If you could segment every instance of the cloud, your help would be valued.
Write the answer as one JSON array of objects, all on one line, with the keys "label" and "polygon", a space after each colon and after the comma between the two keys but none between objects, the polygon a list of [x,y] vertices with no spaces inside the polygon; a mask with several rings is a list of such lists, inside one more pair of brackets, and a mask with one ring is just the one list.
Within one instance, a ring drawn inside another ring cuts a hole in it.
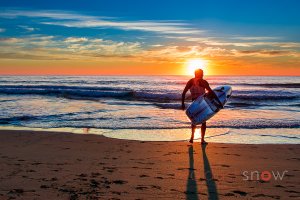
[{"label": "cloud", "polygon": [[45,46],[49,44],[55,37],[53,36],[47,36],[35,34],[24,37],[6,37],[0,38],[0,44],[8,48],[23,47],[29,46],[33,47],[40,46]]},{"label": "cloud", "polygon": [[24,40],[18,38],[12,37],[10,38],[0,38],[0,42],[3,43],[7,44],[12,43],[13,44]]},{"label": "cloud", "polygon": [[6,53],[4,52],[0,52],[0,59],[13,59],[13,60],[17,59],[34,60],[68,60],[68,58],[67,57],[61,58],[55,56],[47,55],[37,55],[33,53],[29,53],[13,52]]},{"label": "cloud", "polygon": [[100,38],[76,37],[67,37],[67,38],[34,34],[24,37],[0,38],[0,45],[5,48],[0,48],[0,55],[1,59],[21,59],[44,60],[81,60],[98,61],[111,59],[112,61],[121,60],[158,63],[164,62],[177,63],[185,62],[187,59],[200,57],[210,59],[216,59],[219,57],[236,58],[248,56],[265,58],[263,57],[272,57],[285,56],[300,57],[299,53],[297,51],[268,49],[258,49],[240,50],[232,48],[226,48],[222,46],[212,46],[195,44],[195,45],[177,45],[171,44],[143,46],[141,42],[130,42],[107,40]]},{"label": "cloud", "polygon": [[165,45],[160,44],[154,44],[150,46],[153,47],[161,47]]},{"label": "cloud", "polygon": [[[5,48],[0,49],[1,59],[39,59],[43,60],[60,59],[66,59],[98,61],[102,59],[111,59],[115,58],[125,60],[131,60],[143,62],[182,62],[186,59],[200,57],[214,58],[219,57],[225,57],[229,59],[244,58],[248,56],[255,57],[273,57],[288,56],[299,57],[300,42],[280,42],[281,37],[249,36],[232,35],[227,37],[208,36],[210,32],[198,29],[185,21],[146,20],[126,21],[121,18],[115,18],[103,16],[99,16],[85,15],[72,12],[49,10],[6,10],[0,13],[0,17],[9,19],[21,17],[26,18],[34,18],[35,22],[42,24],[54,25],[68,27],[100,29],[107,28],[117,29],[125,31],[144,31],[156,34],[143,34],[144,42],[134,42],[134,40],[139,41],[133,34],[129,43],[126,38],[122,41],[111,40],[100,38],[95,38],[86,36],[76,37],[76,32],[72,37],[54,36],[50,36],[34,34],[24,37],[16,37],[0,38],[0,45]],[[20,25],[19,27],[29,31],[37,30],[36,28]]]},{"label": "cloud", "polygon": [[250,55],[256,55],[261,56],[259,55],[266,56],[283,56],[287,55],[292,56],[296,55],[295,52],[291,51],[281,50],[268,50],[260,49],[258,50],[246,50],[238,51],[239,54]]},{"label": "cloud", "polygon": [[201,58],[210,58],[220,56],[233,56],[234,54],[229,50],[223,49],[219,47],[203,47],[195,45],[189,46],[185,46],[169,45],[171,46],[166,46],[156,47],[149,49],[147,49],[141,52],[136,55],[140,61],[149,62],[166,62],[181,63],[186,61],[187,59],[203,57]]},{"label": "cloud", "polygon": [[285,54],[289,51],[283,51],[273,50],[269,51],[265,50],[245,50],[243,51],[239,51],[240,53],[249,54],[253,54],[258,53],[262,54],[275,55],[280,55]]},{"label": "cloud", "polygon": [[251,37],[247,36],[235,36],[231,38],[234,38],[232,39],[244,40],[248,41],[255,40],[255,41],[260,40],[266,41],[267,40],[276,40],[281,38],[279,37],[271,37],[255,36]]},{"label": "cloud", "polygon": [[179,40],[184,40],[188,42],[196,43],[199,45],[211,46],[228,47],[245,47],[250,48],[259,46],[263,47],[265,46],[279,48],[299,48],[300,46],[300,42],[285,42],[265,41],[246,41],[251,38],[253,39],[256,38],[256,40],[261,40],[269,38],[275,39],[275,37],[237,37],[240,38],[245,38],[242,40],[233,40],[238,38],[234,37],[230,37],[226,38],[222,37],[221,38],[215,37],[204,37],[184,36],[166,36],[166,38],[174,39]]},{"label": "cloud", "polygon": [[200,43],[202,44],[194,43],[193,45],[181,44],[165,44],[143,45],[143,43],[137,42],[131,42],[107,40],[102,38],[84,37],[67,37],[34,34],[24,37],[18,37],[0,38],[0,44],[3,48],[0,49],[0,59],[20,59],[43,60],[77,60],[93,62],[104,61],[130,61],[146,63],[180,63],[184,62],[188,59],[201,57],[201,58],[214,60],[219,59],[237,59],[250,56],[260,58],[287,56],[296,58],[300,57],[299,52],[290,50],[276,49],[242,49],[229,48],[225,46],[210,46],[208,44]]},{"label": "cloud", "polygon": [[75,37],[69,37],[64,40],[64,41],[68,43],[78,43],[79,41],[79,43],[88,41],[88,39],[84,37],[79,37],[81,38]]},{"label": "cloud", "polygon": [[56,22],[42,22],[42,24],[53,25],[82,28],[101,28],[105,27],[108,28],[112,28],[126,30],[136,30],[141,31],[154,32],[166,34],[199,34],[205,31],[201,30],[198,30],[193,28],[185,27],[183,26],[188,25],[182,23],[164,22],[140,21],[132,22],[128,21],[120,22],[115,21],[99,20],[85,21],[79,20],[81,21],[74,21],[68,22],[70,21]]},{"label": "cloud", "polygon": [[22,10],[7,10],[0,13],[0,17],[5,18],[27,17],[34,18],[39,18],[41,24],[53,25],[69,27],[84,28],[111,28],[123,30],[128,30],[143,31],[160,33],[167,34],[199,34],[204,32],[204,30],[200,30],[197,28],[193,27],[192,28],[190,24],[179,21],[148,20],[124,21],[118,18],[115,18],[103,16],[96,16],[84,15],[71,12],[64,11],[50,10],[38,10],[34,11]]},{"label": "cloud", "polygon": [[27,10],[4,10],[0,13],[0,17],[12,19],[12,18],[16,18],[21,16],[24,17],[46,18],[49,18],[61,20],[72,20],[81,19],[85,20],[94,19],[93,17],[86,16],[77,14],[70,12],[62,11],[50,10],[31,10],[33,11]]},{"label": "cloud", "polygon": [[30,27],[28,26],[20,25],[17,27],[19,27],[26,30],[26,31],[31,32],[35,31],[36,30],[40,30],[37,28]]},{"label": "cloud", "polygon": [[72,59],[76,60],[85,59],[93,59],[91,60],[99,59],[101,57],[130,57],[134,54],[141,51],[141,44],[137,42],[123,42],[108,40],[104,40],[100,38],[87,38],[75,37],[61,38],[52,36],[34,35],[29,36],[20,38],[13,37],[9,38],[0,38],[0,45],[5,48],[0,48],[1,59],[22,59],[45,60],[55,60],[55,58],[61,60],[65,59],[67,60]]}]

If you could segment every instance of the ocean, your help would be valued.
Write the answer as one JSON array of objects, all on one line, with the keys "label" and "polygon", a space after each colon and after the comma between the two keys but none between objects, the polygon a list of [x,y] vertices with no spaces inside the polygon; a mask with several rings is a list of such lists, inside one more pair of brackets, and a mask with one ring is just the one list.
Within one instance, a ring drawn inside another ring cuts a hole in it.
[{"label": "ocean", "polygon": [[[187,81],[193,77],[185,76],[0,76],[0,129],[18,129],[70,131],[76,133],[82,133],[101,134],[108,137],[126,139],[160,141],[187,140],[190,136],[190,122],[181,107],[181,93]],[[207,122],[207,142],[246,143],[252,144],[263,143],[292,143],[300,144],[300,77],[247,76],[206,76],[205,78],[212,88],[221,85],[232,85],[233,93],[225,108]],[[187,105],[192,103],[188,93],[186,101]],[[195,135],[199,140],[199,130]]]}]

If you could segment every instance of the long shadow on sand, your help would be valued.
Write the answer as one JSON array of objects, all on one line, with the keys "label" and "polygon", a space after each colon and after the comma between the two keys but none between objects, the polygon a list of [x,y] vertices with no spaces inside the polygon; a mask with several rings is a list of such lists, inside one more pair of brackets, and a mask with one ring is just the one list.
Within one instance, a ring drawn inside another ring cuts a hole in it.
[{"label": "long shadow on sand", "polygon": [[[196,177],[194,171],[195,171],[194,164],[194,151],[193,146],[189,146],[189,172],[187,181],[186,198],[188,200],[196,200],[200,199],[198,194]],[[216,185],[212,172],[208,158],[206,154],[206,146],[208,145],[203,145],[201,146],[202,150],[204,169],[204,174],[208,192],[208,199],[211,200],[217,200],[219,199]]]},{"label": "long shadow on sand", "polygon": [[198,197],[197,184],[196,179],[194,171],[194,153],[193,146],[190,146],[189,149],[189,172],[187,181],[186,198],[188,200],[197,200],[200,198]]},{"label": "long shadow on sand", "polygon": [[207,187],[208,191],[208,199],[211,200],[217,200],[219,199],[216,184],[213,175],[208,158],[206,154],[206,146],[208,145],[201,145],[203,158],[204,168],[204,173]]}]

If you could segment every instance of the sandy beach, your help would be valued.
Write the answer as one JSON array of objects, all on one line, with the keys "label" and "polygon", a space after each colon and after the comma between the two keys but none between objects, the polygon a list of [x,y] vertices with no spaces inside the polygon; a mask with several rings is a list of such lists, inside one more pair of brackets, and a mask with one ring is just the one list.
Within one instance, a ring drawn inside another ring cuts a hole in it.
[{"label": "sandy beach", "polygon": [[170,200],[300,200],[300,0],[281,1],[261,0],[246,1],[230,0],[196,0],[108,1],[102,0],[92,1],[80,0],[72,1],[50,0],[0,0],[0,200]]},{"label": "sandy beach", "polygon": [[[0,177],[0,199],[155,199],[159,198],[166,199],[300,199],[299,162],[300,145],[290,145],[286,144],[278,145],[255,145],[233,144],[211,143],[204,147],[197,143],[190,145],[186,142],[146,142],[112,139],[96,135],[80,135],[68,133],[21,131],[0,131],[1,144],[0,149],[1,168]],[[275,179],[278,173],[282,176]],[[264,176],[260,175],[264,171]]]}]

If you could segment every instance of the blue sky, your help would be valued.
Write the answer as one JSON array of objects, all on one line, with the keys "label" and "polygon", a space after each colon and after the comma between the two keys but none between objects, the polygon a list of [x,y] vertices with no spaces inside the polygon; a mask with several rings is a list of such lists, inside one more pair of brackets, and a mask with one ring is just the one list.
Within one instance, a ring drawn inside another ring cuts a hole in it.
[{"label": "blue sky", "polygon": [[[67,60],[71,56],[76,60],[88,59],[88,55],[96,59],[112,57],[121,58],[119,64],[125,57],[129,59],[137,58],[132,62],[168,62],[174,58],[183,57],[175,62],[180,63],[186,59],[201,56],[207,59],[218,56],[229,58],[231,56],[244,61],[248,56],[261,58],[274,57],[274,66],[280,66],[288,55],[294,63],[299,63],[300,39],[300,1],[294,0],[283,1],[271,0],[255,0],[247,1],[231,0],[221,1],[213,0],[209,1],[197,0],[174,1],[168,0],[160,1],[156,0],[148,1],[134,0],[122,1],[110,0],[87,1],[77,0],[72,1],[44,0],[14,0],[6,1],[0,0],[0,45],[7,48],[0,51],[2,65],[9,63],[11,59],[42,60],[56,59]],[[172,55],[167,55],[167,52],[172,52]],[[40,48],[41,52],[35,50]]]},{"label": "blue sky", "polygon": [[[16,9],[33,10],[51,10],[70,11],[86,15],[116,17],[122,20],[181,20],[186,21],[199,28],[208,29],[212,31],[225,31],[231,33],[227,28],[236,29],[231,32],[238,31],[239,34],[252,35],[257,35],[260,33],[272,35],[288,34],[299,40],[295,32],[300,30],[300,2],[296,0],[281,1],[277,0],[253,0],[249,1],[231,0],[212,0],[208,1],[198,0],[191,1],[191,0],[180,1],[168,0],[160,1],[156,0],[148,1],[134,0],[124,1],[116,0],[106,1],[102,0],[88,1],[74,0],[76,1],[64,1],[54,0],[50,1],[30,0],[16,0],[4,1],[2,0],[0,4],[2,10]],[[2,26],[8,26],[9,21],[1,21]],[[257,27],[259,30],[253,30],[253,27]],[[264,28],[269,27],[269,31]]]}]

